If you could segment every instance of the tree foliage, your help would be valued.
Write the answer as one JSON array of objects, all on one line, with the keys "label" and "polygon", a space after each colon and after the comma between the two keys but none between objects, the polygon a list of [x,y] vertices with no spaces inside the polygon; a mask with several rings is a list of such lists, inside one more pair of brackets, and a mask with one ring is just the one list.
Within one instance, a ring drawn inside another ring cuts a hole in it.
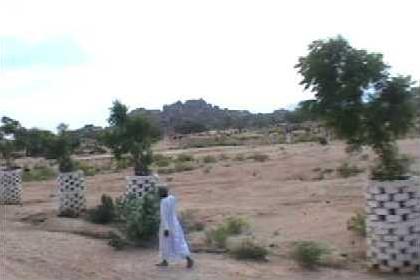
[{"label": "tree foliage", "polygon": [[397,138],[406,134],[413,123],[414,111],[412,100],[412,83],[410,77],[397,76],[393,78],[388,71],[390,67],[383,62],[383,55],[353,48],[345,39],[339,36],[331,39],[314,41],[309,47],[308,55],[300,58],[296,67],[303,78],[301,83],[306,89],[315,93],[315,99],[310,104],[315,113],[325,121],[326,125],[334,129],[338,135],[347,140],[348,144],[355,150],[363,145],[370,145],[379,156],[380,162],[371,174],[377,179],[398,179],[407,172],[407,167],[404,161],[398,154],[396,143]]},{"label": "tree foliage", "polygon": [[64,124],[60,124],[57,128],[58,133],[48,140],[47,144],[48,146],[47,151],[46,158],[52,159],[56,159],[58,162],[60,172],[72,172],[77,169],[76,163],[72,160],[71,156],[75,149],[80,145],[80,141],[76,138],[71,136],[68,130],[68,126]]},{"label": "tree foliage", "polygon": [[120,160],[125,154],[129,153],[131,156],[134,163],[134,171],[136,176],[146,176],[150,174],[150,170],[149,168],[153,159],[151,148],[152,143],[159,139],[160,135],[160,130],[145,118],[140,115],[130,116],[127,114],[128,110],[127,106],[118,101],[114,101],[113,105],[110,109],[110,116],[108,120],[110,126],[105,133],[103,137],[103,141],[108,147],[112,149],[113,153],[117,160]]},{"label": "tree foliage", "polygon": [[0,156],[5,162],[6,167],[8,170],[12,169],[17,168],[14,163],[14,160],[17,152],[23,149],[25,145],[22,137],[24,129],[18,121],[8,117],[4,116],[1,120],[0,133]]}]

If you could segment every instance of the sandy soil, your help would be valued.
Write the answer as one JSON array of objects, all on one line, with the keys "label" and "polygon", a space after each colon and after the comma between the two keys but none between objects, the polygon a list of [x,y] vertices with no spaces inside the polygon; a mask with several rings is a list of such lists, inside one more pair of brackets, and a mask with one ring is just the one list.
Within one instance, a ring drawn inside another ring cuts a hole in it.
[{"label": "sandy soil", "polygon": [[[207,280],[230,279],[269,279],[310,280],[314,279],[337,280],[418,279],[418,276],[381,275],[369,272],[366,267],[364,240],[346,229],[346,221],[358,210],[363,208],[363,188],[367,183],[367,172],[347,179],[339,178],[334,172],[321,178],[319,169],[335,169],[347,158],[342,144],[338,143],[328,146],[308,143],[304,144],[249,147],[231,147],[187,150],[197,157],[209,154],[218,155],[222,153],[232,158],[237,154],[247,155],[256,152],[270,154],[270,160],[264,162],[224,160],[212,165],[209,173],[204,172],[204,167],[191,171],[162,176],[169,184],[172,192],[178,196],[180,210],[193,209],[209,228],[231,215],[240,215],[249,219],[256,238],[271,248],[270,262],[262,263],[236,261],[225,255],[195,253],[196,267],[192,270],[186,270],[183,264],[177,264],[166,269],[156,269],[154,265],[158,260],[157,251],[149,249],[133,249],[122,251],[114,251],[103,238],[110,229],[104,226],[93,225],[79,219],[56,218],[55,181],[24,183],[24,198],[22,206],[0,206],[1,216],[1,247],[0,279],[11,280],[70,280],[99,279],[103,280],[130,279],[203,279]],[[312,240],[324,242],[333,248],[335,256],[347,256],[338,258],[335,264],[315,271],[305,271],[298,267],[288,255],[291,242],[301,240]],[[97,204],[102,192],[117,197],[123,192],[125,183],[124,178],[130,171],[120,173],[103,174],[88,178],[88,204],[90,208]],[[414,167],[416,173],[420,171],[420,140],[405,140],[401,144],[402,150],[417,158]],[[359,166],[366,168],[371,162],[358,156],[350,159]],[[181,151],[167,151],[171,153],[178,153]]]}]

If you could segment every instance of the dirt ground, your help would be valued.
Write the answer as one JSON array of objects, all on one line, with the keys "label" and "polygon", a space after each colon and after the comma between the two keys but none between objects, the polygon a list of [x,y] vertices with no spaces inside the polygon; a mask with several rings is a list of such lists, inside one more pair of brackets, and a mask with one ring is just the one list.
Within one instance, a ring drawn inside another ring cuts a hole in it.
[{"label": "dirt ground", "polygon": [[[54,180],[41,182],[24,183],[23,206],[1,206],[1,247],[0,280],[72,280],[99,279],[103,280],[160,279],[194,279],[213,280],[236,279],[339,280],[369,280],[388,279],[403,280],[418,279],[418,275],[385,275],[369,272],[366,266],[364,239],[347,230],[346,222],[358,210],[363,209],[363,189],[368,181],[366,171],[356,176],[344,179],[339,177],[334,170],[348,157],[344,151],[344,145],[338,142],[325,147],[314,143],[249,147],[224,147],[182,150],[199,157],[209,154],[217,156],[223,154],[231,158],[212,163],[208,173],[205,166],[195,170],[161,176],[178,198],[180,210],[191,209],[210,227],[218,223],[228,216],[242,216],[249,220],[256,238],[269,247],[271,252],[269,262],[261,263],[238,261],[225,255],[204,253],[195,253],[196,267],[187,271],[182,263],[163,269],[153,266],[158,260],[157,250],[149,249],[132,249],[117,251],[107,245],[107,241],[102,238],[110,228],[90,224],[80,219],[56,218],[57,205]],[[311,240],[323,242],[329,245],[337,258],[327,267],[322,267],[315,271],[306,271],[298,267],[289,256],[290,245],[293,241]],[[89,208],[95,206],[103,193],[117,197],[124,191],[126,175],[131,174],[129,170],[120,173],[102,174],[87,178]],[[415,158],[414,172],[420,175],[420,139],[401,141],[401,149]],[[247,155],[255,152],[267,154],[271,158],[263,163],[251,160],[239,161],[232,160],[238,154]],[[366,170],[374,156],[369,153],[369,159],[365,156],[352,157],[351,161]],[[329,170],[326,174],[322,177],[322,170]],[[167,153],[180,153],[172,150]]]}]

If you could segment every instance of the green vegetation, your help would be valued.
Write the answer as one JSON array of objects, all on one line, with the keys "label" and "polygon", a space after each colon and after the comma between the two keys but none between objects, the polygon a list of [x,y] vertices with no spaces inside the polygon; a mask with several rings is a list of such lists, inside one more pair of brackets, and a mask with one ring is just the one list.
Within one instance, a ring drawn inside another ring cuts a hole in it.
[{"label": "green vegetation", "polygon": [[1,121],[2,125],[0,127],[0,159],[3,159],[7,170],[12,170],[18,168],[15,164],[16,153],[23,149],[26,146],[21,136],[23,131],[23,128],[18,121],[12,119],[7,117],[2,117]]},{"label": "green vegetation", "polygon": [[189,154],[179,154],[176,159],[176,161],[181,162],[185,162],[194,161],[194,156]]},{"label": "green vegetation", "polygon": [[321,264],[324,257],[330,253],[328,249],[322,244],[312,241],[301,241],[294,244],[292,252],[292,256],[298,263],[301,266],[308,269],[312,269]]},{"label": "green vegetation", "polygon": [[241,241],[240,243],[229,250],[230,255],[239,260],[246,260],[265,261],[267,260],[268,250],[264,247],[255,242],[253,239],[248,238],[246,239]]},{"label": "green vegetation", "polygon": [[110,116],[108,120],[110,126],[103,136],[103,142],[112,150],[114,155],[117,160],[121,159],[126,153],[130,154],[132,161],[134,164],[134,172],[136,176],[147,176],[151,173],[150,168],[153,158],[151,148],[152,143],[158,140],[160,136],[160,132],[158,128],[153,125],[151,121],[139,115],[132,116],[128,115],[128,107],[118,101],[114,101],[112,108],[110,110]]},{"label": "green vegetation", "polygon": [[351,217],[347,223],[347,227],[349,231],[350,230],[356,233],[361,236],[365,237],[367,233],[366,228],[366,215],[362,212],[358,212],[353,216]]},{"label": "green vegetation", "polygon": [[88,218],[92,223],[101,224],[107,224],[113,221],[116,215],[115,212],[115,208],[114,203],[112,198],[104,194],[103,194],[101,198],[101,204],[96,207],[96,208],[88,210]]},{"label": "green vegetation", "polygon": [[58,163],[59,167],[59,171],[64,173],[76,171],[78,167],[75,161],[70,157],[74,151],[81,143],[68,132],[68,126],[64,124],[60,124],[57,128],[58,134],[53,137],[49,143],[47,155],[46,157],[50,159],[56,159]]},{"label": "green vegetation", "polygon": [[388,65],[383,62],[383,55],[353,48],[345,39],[339,36],[335,38],[314,41],[309,47],[309,55],[300,58],[296,67],[303,78],[301,83],[305,88],[315,93],[315,99],[307,101],[312,110],[328,127],[332,128],[339,137],[345,139],[352,150],[358,150],[364,145],[369,145],[378,156],[379,160],[371,173],[372,178],[378,180],[396,180],[404,178],[408,171],[407,162],[399,155],[396,143],[397,139],[407,134],[413,125],[415,113],[413,98],[413,83],[409,77],[397,76],[391,76]]},{"label": "green vegetation", "polygon": [[217,159],[213,156],[209,155],[205,155],[207,156],[203,157],[203,162],[206,163],[213,163],[217,162]]},{"label": "green vegetation", "polygon": [[156,239],[158,233],[160,220],[159,213],[160,200],[156,193],[147,193],[143,198],[127,197],[127,198],[118,200],[116,204],[117,216],[121,230],[127,242],[131,243],[138,246],[143,246]]},{"label": "green vegetation", "polygon": [[87,176],[95,176],[98,172],[99,174],[100,169],[86,162],[82,161],[77,161],[76,164],[76,168],[83,171],[84,175]]},{"label": "green vegetation", "polygon": [[265,154],[257,153],[255,153],[251,155],[246,158],[251,159],[257,162],[264,162],[268,160],[269,160],[269,156]]},{"label": "green vegetation", "polygon": [[22,180],[25,182],[34,181],[38,181],[49,180],[56,177],[57,176],[57,172],[52,168],[48,166],[41,165],[37,165],[31,169],[25,169],[22,175]]},{"label": "green vegetation", "polygon": [[180,161],[182,162],[176,162],[174,166],[174,172],[181,172],[194,170],[196,168],[192,162],[184,162]]},{"label": "green vegetation", "polygon": [[345,178],[355,176],[360,173],[364,171],[363,170],[354,165],[349,164],[351,163],[345,162],[338,167],[337,168],[336,170],[340,177]]},{"label": "green vegetation", "polygon": [[153,159],[155,165],[159,167],[167,167],[171,164],[172,160],[172,157],[163,155],[161,154],[156,154],[154,155],[153,156],[154,161]]},{"label": "green vegetation", "polygon": [[226,244],[227,240],[230,236],[242,234],[245,230],[249,228],[249,224],[245,220],[241,218],[229,217],[231,218],[226,219],[224,223],[206,232],[207,243],[218,248],[226,248]]}]

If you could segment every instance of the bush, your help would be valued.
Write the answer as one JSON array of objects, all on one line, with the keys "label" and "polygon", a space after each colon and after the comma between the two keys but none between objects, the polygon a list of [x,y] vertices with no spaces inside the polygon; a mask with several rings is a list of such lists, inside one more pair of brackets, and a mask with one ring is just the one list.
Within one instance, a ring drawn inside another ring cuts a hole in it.
[{"label": "bush", "polygon": [[142,198],[138,198],[131,196],[124,199],[120,199],[117,203],[117,211],[118,217],[121,223],[121,230],[125,235],[127,240],[137,245],[145,245],[150,241],[154,241],[157,236],[159,228],[160,218],[159,214],[160,202],[158,195],[155,193],[148,193]]},{"label": "bush", "polygon": [[345,178],[352,177],[364,171],[360,169],[357,166],[351,165],[347,162],[345,162],[342,164],[336,169],[340,177]]},{"label": "bush", "polygon": [[194,161],[194,156],[189,154],[180,154],[178,155],[176,160],[179,162],[183,162]]},{"label": "bush", "polygon": [[245,159],[244,155],[241,154],[237,154],[234,158],[235,161],[244,161]]},{"label": "bush", "polygon": [[228,160],[229,158],[229,156],[225,154],[220,154],[219,157],[220,160]]},{"label": "bush", "polygon": [[159,154],[156,154],[152,157],[154,157],[154,162],[156,166],[161,167],[166,167],[170,165],[172,160],[173,159],[169,156],[167,156]]},{"label": "bush", "polygon": [[303,267],[306,268],[311,269],[320,264],[323,258],[328,254],[329,254],[329,250],[324,246],[316,242],[310,241],[301,241],[295,243],[292,253],[292,257]]},{"label": "bush", "polygon": [[250,159],[252,159],[257,162],[264,162],[268,160],[269,160],[269,156],[265,154],[255,153],[254,154],[247,157]]},{"label": "bush", "polygon": [[22,179],[24,182],[35,181],[39,181],[48,180],[56,177],[57,176],[57,172],[53,169],[51,167],[45,166],[35,166],[33,169],[29,170],[25,170],[22,175]]},{"label": "bush", "polygon": [[366,218],[365,214],[361,212],[357,212],[354,216],[351,217],[347,223],[347,227],[349,231],[350,230],[364,237],[366,236]]},{"label": "bush", "polygon": [[228,233],[234,235],[242,234],[245,230],[249,229],[249,224],[245,219],[241,218],[233,217],[228,217],[225,222],[225,226],[227,230]]},{"label": "bush", "polygon": [[267,260],[268,250],[262,246],[257,244],[254,240],[250,239],[245,239],[247,240],[243,240],[240,244],[235,246],[230,250],[230,254],[235,258],[241,260],[250,260],[263,261]]},{"label": "bush", "polygon": [[174,171],[177,172],[181,172],[194,170],[195,168],[193,164],[189,162],[176,162],[174,167]]},{"label": "bush", "polygon": [[99,169],[94,166],[82,161],[78,161],[77,163],[76,161],[76,168],[83,171],[84,175],[87,176],[94,176],[98,173]]},{"label": "bush", "polygon": [[128,244],[128,242],[121,236],[114,232],[110,232],[109,235],[109,239],[108,245],[109,245],[117,250],[121,250],[125,248]]},{"label": "bush", "polygon": [[226,248],[226,243],[229,236],[242,234],[245,230],[245,229],[249,228],[249,224],[245,220],[241,218],[229,217],[231,218],[226,219],[225,222],[217,227],[206,232],[207,244],[214,245],[219,248]]},{"label": "bush", "polygon": [[115,217],[115,208],[114,203],[112,198],[104,194],[103,194],[101,198],[101,204],[99,205],[95,208],[88,211],[88,219],[92,222],[98,224],[107,224],[113,221]]},{"label": "bush", "polygon": [[208,155],[204,157],[203,160],[204,163],[213,163],[217,162],[217,160],[214,156]]},{"label": "bush", "polygon": [[204,230],[205,226],[203,222],[199,221],[194,211],[192,210],[186,210],[180,213],[180,221],[186,232],[199,231],[200,231]]}]

